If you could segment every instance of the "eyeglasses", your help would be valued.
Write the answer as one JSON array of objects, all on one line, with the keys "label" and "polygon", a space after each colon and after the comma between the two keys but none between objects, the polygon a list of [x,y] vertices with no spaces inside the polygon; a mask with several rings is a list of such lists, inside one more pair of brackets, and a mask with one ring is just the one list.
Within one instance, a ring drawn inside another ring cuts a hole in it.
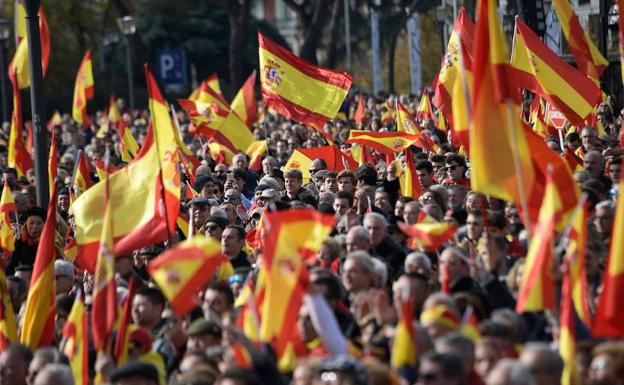
[{"label": "eyeglasses", "polygon": [[457,169],[459,167],[456,165],[450,165],[452,166],[447,166],[445,167],[446,171],[453,171]]}]

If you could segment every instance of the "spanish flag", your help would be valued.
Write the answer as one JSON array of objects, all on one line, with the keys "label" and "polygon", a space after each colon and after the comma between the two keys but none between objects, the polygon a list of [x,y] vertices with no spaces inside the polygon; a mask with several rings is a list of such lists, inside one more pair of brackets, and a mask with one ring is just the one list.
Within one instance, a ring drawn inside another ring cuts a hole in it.
[{"label": "spanish flag", "polygon": [[284,116],[321,131],[324,124],[335,117],[347,95],[352,82],[352,76],[344,72],[338,72],[316,66],[301,59],[259,33],[259,61],[262,96],[266,105]]},{"label": "spanish flag", "polygon": [[570,269],[562,275],[563,277],[559,321],[560,330],[559,331],[559,353],[563,360],[564,365],[561,380],[561,385],[575,385],[579,384],[579,380],[576,365],[576,320],[572,295],[572,279]]},{"label": "spanish flag", "polygon": [[57,192],[55,188],[50,200],[47,212],[47,216],[39,242],[23,318],[21,334],[21,343],[27,346],[33,351],[41,347],[49,346],[53,343],[56,316],[54,264],[57,255],[55,244],[56,227],[57,223],[56,212]]},{"label": "spanish flag", "polygon": [[231,104],[232,109],[245,124],[246,126],[251,127],[257,118],[257,103],[254,88],[256,80],[256,71],[254,70],[237,93]]},{"label": "spanish flag", "polygon": [[537,35],[525,24],[516,18],[515,42],[511,61],[513,66],[517,71],[513,80],[520,87],[528,89],[542,96],[564,114],[569,121],[576,125],[582,124],[585,119],[591,114],[594,108],[601,100],[601,92],[599,87],[581,72],[563,61],[543,43]]},{"label": "spanish flag", "polygon": [[578,69],[589,77],[598,80],[607,67],[609,63],[602,55],[587,32],[585,32],[579,21],[579,20],[568,0],[553,0],[552,4],[560,22],[561,28],[568,42],[570,50],[575,59]]},{"label": "spanish flag", "polygon": [[357,144],[365,145],[387,155],[393,155],[398,152],[403,152],[410,146],[415,145],[417,141],[421,138],[420,135],[414,134],[410,134],[399,132],[377,132],[362,130],[350,130],[348,138],[346,142],[348,144],[356,143]]},{"label": "spanish flag", "polygon": [[48,122],[47,124],[47,128],[50,133],[53,130],[55,126],[60,126],[62,123],[62,117],[59,111],[55,110],[52,116]]},{"label": "spanish flag", "polygon": [[363,95],[359,95],[358,97],[358,101],[356,109],[353,118],[355,122],[358,126],[361,126],[364,121],[366,117],[366,110],[364,97]]},{"label": "spanish flag", "polygon": [[127,361],[128,357],[130,326],[132,323],[132,304],[137,287],[137,277],[131,276],[126,297],[124,300],[122,311],[119,318],[119,324],[113,349],[113,355],[116,365],[119,366],[124,365]]},{"label": "spanish flag", "polygon": [[401,311],[395,331],[391,354],[391,366],[396,369],[403,370],[415,371],[417,366],[418,356],[418,349],[416,343],[416,337],[414,327],[414,315],[415,313],[413,299],[408,296],[404,296],[401,300]]},{"label": "spanish flag", "polygon": [[120,120],[118,125],[117,125],[119,133],[121,150],[121,160],[124,162],[129,162],[136,157],[139,147],[128,125],[124,120]]},{"label": "spanish flag", "polygon": [[170,302],[173,309],[181,318],[198,305],[196,294],[205,284],[211,280],[218,267],[223,263],[229,262],[221,252],[221,244],[210,237],[196,236],[189,240],[183,241],[173,248],[166,251],[148,264],[148,272],[161,289]]},{"label": "spanish flag", "polygon": [[561,201],[554,182],[552,173],[548,173],[546,188],[539,215],[539,220],[529,246],[520,289],[516,306],[516,312],[535,312],[550,309],[554,309],[555,305],[554,283],[552,275],[553,251],[553,245],[555,238],[555,227],[561,211]]},{"label": "spanish flag", "polygon": [[201,98],[203,92],[205,92],[206,88],[209,88],[217,94],[222,96],[222,90],[221,92],[218,76],[215,72],[208,77],[208,78],[203,81],[197,89],[193,91],[189,98],[191,100],[197,100]]},{"label": "spanish flag", "polygon": [[78,124],[87,125],[92,125],[93,123],[89,117],[87,111],[87,101],[93,98],[94,88],[94,81],[92,67],[91,52],[87,51],[84,56],[78,71],[75,84],[72,108],[72,117]]},{"label": "spanish flag", "polygon": [[11,225],[10,216],[11,212],[15,213],[17,209],[15,203],[11,190],[7,182],[5,180],[3,187],[2,194],[0,200],[0,248],[2,248],[2,253],[6,261],[9,257],[15,248],[14,246],[15,236]]},{"label": "spanish flag", "polygon": [[352,157],[344,153],[336,146],[319,146],[321,147],[305,148],[299,148],[294,150],[289,159],[283,167],[283,170],[293,169],[297,169],[302,172],[304,181],[309,181],[311,177],[309,170],[309,166],[314,159],[321,158],[327,163],[327,170],[330,170],[339,172],[346,169],[353,169],[357,168],[357,163]]},{"label": "spanish flag", "polygon": [[415,199],[419,198],[423,191],[423,189],[418,178],[415,166],[415,162],[413,156],[410,151],[405,151],[405,167],[404,172],[400,175],[399,179],[401,190],[401,195]]},{"label": "spanish flag", "polygon": [[74,169],[74,174],[72,180],[72,188],[74,196],[77,198],[88,189],[93,185],[90,175],[89,170],[89,166],[88,161],[85,155],[80,149],[77,156],[76,163]]},{"label": "spanish flag", "polygon": [[52,134],[48,164],[49,191],[50,196],[52,194],[56,181],[58,169],[58,149],[56,141],[56,137],[55,130],[53,130]]},{"label": "spanish flag", "polygon": [[462,321],[461,333],[465,336],[471,340],[476,344],[479,339],[481,338],[481,334],[480,330],[479,321],[473,307],[470,304],[466,309],[463,316]]},{"label": "spanish flag", "polygon": [[10,344],[18,341],[18,326],[17,321],[11,300],[11,295],[9,291],[5,274],[4,269],[0,269],[0,351],[5,351]]},{"label": "spanish flag", "polygon": [[402,223],[398,225],[404,233],[410,237],[412,241],[423,246],[428,250],[433,251],[438,250],[443,243],[451,239],[457,231],[456,227],[450,224],[443,222],[421,222],[413,225],[409,225]]},{"label": "spanish flag", "polygon": [[578,207],[571,219],[572,226],[570,230],[568,244],[566,248],[565,260],[567,265],[567,272],[566,276],[569,281],[569,294],[573,303],[575,311],[579,318],[587,327],[591,326],[591,315],[587,299],[588,291],[586,265],[587,225],[590,219],[588,203],[583,199],[583,204]]},{"label": "spanish flag", "polygon": [[[92,334],[95,347],[97,352],[109,352],[112,334],[117,315],[117,300],[115,278],[115,265],[113,253],[113,232],[112,211],[113,203],[107,193],[104,198],[105,209],[99,247],[96,262],[94,278],[92,298],[93,298],[91,320]],[[107,189],[109,182],[109,176],[104,182]]]},{"label": "spanish flag", "polygon": [[422,94],[420,102],[416,112],[416,118],[419,122],[424,123],[428,119],[432,120],[436,124],[435,114],[434,114],[430,99],[428,94],[425,89]]},{"label": "spanish flag", "polygon": [[[17,84],[21,90],[30,86],[30,79],[28,57],[28,44],[26,30],[26,13],[22,1],[16,2],[15,13],[16,37],[17,47],[13,58],[8,69],[9,74],[16,74]],[[42,73],[44,77],[46,73],[50,56],[50,36],[46,17],[41,7],[38,13],[39,19],[40,37],[42,64]]]},{"label": "spanish flag", "polygon": [[[456,72],[452,86],[452,99],[451,103],[452,109],[452,139],[455,147],[463,146],[469,154],[469,127],[472,116],[472,108],[470,96],[473,88],[471,74],[466,66],[468,62],[462,45],[459,45],[457,54],[458,62],[456,65]],[[457,34],[461,36],[461,32],[456,32]]]},{"label": "spanish flag", "polygon": [[15,74],[9,74],[13,88],[13,110],[9,138],[7,160],[8,166],[16,169],[18,177],[25,176],[27,171],[33,167],[32,159],[25,146],[23,140],[23,129],[22,110],[20,90],[19,90]]},{"label": "spanish flag", "polygon": [[264,257],[262,261],[263,266],[266,270],[265,295],[261,309],[260,340],[267,342],[274,342],[278,357],[282,357],[293,337],[291,325],[295,324],[307,285],[308,276],[304,261],[313,258],[325,239],[331,232],[335,223],[335,216],[322,214],[312,209],[299,209],[294,210],[265,213],[263,217],[267,229],[263,233]]},{"label": "spanish flag", "polygon": [[441,67],[436,84],[433,103],[436,107],[444,112],[445,116],[455,118],[452,114],[451,108],[452,92],[456,79],[459,74],[461,61],[459,55],[462,51],[464,56],[463,63],[465,70],[470,72],[472,68],[473,58],[473,39],[475,26],[465,9],[462,7],[454,24],[453,31],[450,37],[445,54],[442,59]]},{"label": "spanish flag", "polygon": [[62,351],[67,357],[69,361],[69,365],[76,385],[89,385],[89,379],[88,344],[87,313],[83,301],[79,293],[73,303],[72,308],[62,331],[63,340],[62,345]]},{"label": "spanish flag", "polygon": [[621,297],[619,297],[624,291],[624,252],[624,213],[624,173],[622,173],[618,188],[619,193],[611,236],[610,251],[607,265],[603,274],[603,290],[599,300],[592,327],[592,335],[596,337],[614,338],[621,338],[624,334],[624,309],[621,305]]},{"label": "spanish flag", "polygon": [[470,127],[470,161],[472,170],[471,181],[473,190],[502,199],[515,202],[522,202],[522,191],[526,194],[530,191],[534,176],[531,159],[520,120],[518,93],[508,82],[510,78],[510,68],[505,37],[499,22],[495,0],[481,0],[478,4],[474,55],[474,84],[471,104],[473,111]]},{"label": "spanish flag", "polygon": [[259,140],[255,141],[247,148],[246,153],[250,160],[248,168],[252,170],[257,172],[262,169],[262,158],[267,151],[267,145],[266,140]]},{"label": "spanish flag", "polygon": [[101,159],[97,159],[95,162],[95,166],[96,172],[100,181],[105,180],[108,175],[120,170],[111,164],[106,164],[106,162]]},{"label": "spanish flag", "polygon": [[230,166],[232,163],[233,158],[236,154],[228,147],[220,143],[216,142],[210,142],[208,145],[209,152],[210,154],[210,158],[214,160],[218,164],[224,164]]},{"label": "spanish flag", "polygon": [[[399,132],[411,134],[418,134],[420,131],[415,121],[405,106],[397,99],[395,111],[396,111],[396,117],[395,119],[398,133]],[[422,105],[422,99],[421,102]]]}]

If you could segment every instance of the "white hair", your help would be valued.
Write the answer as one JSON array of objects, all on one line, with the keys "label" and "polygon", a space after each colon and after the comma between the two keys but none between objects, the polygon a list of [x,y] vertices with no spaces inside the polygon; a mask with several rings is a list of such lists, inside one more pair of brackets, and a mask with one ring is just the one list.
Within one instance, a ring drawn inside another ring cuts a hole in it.
[{"label": "white hair", "polygon": [[52,377],[55,385],[75,385],[74,379],[69,366],[65,364],[55,363],[45,365],[35,378],[34,383],[35,385],[39,382],[36,380],[45,375],[49,376],[48,378]]},{"label": "white hair", "polygon": [[377,258],[372,258],[372,260],[374,267],[374,273],[376,274],[380,281],[382,287],[385,287],[386,284],[388,279],[388,270],[386,264],[382,261]]},{"label": "white hair", "polygon": [[359,239],[366,239],[369,243],[371,240],[370,232],[364,227],[360,225],[352,227],[349,231],[348,230],[347,237],[350,233],[354,238]]},{"label": "white hair", "polygon": [[386,218],[381,214],[374,212],[370,212],[372,213],[367,213],[364,217],[364,223],[368,221],[374,221],[380,223],[384,228],[388,228],[388,223]]},{"label": "white hair", "polygon": [[421,260],[423,261],[427,269],[432,269],[432,266],[431,261],[424,253],[418,252],[413,252],[408,255],[407,256],[405,260],[404,265],[405,266],[412,262],[415,262]]}]

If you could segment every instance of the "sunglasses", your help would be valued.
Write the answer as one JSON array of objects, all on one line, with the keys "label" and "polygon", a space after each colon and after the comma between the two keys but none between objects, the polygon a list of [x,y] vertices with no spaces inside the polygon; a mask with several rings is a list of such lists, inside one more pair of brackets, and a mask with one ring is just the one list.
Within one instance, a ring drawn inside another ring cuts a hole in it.
[{"label": "sunglasses", "polygon": [[453,165],[445,167],[446,171],[453,171],[457,169],[459,167],[456,165]]}]

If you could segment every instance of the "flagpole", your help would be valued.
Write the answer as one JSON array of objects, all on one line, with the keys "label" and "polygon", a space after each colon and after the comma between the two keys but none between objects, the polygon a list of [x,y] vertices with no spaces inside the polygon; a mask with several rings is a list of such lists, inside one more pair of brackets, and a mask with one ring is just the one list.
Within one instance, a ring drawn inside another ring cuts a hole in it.
[{"label": "flagpole", "polygon": [[531,233],[529,213],[526,187],[524,183],[524,174],[522,170],[520,158],[518,152],[518,144],[516,138],[517,130],[518,130],[513,111],[512,101],[509,99],[505,102],[507,113],[507,117],[509,122],[508,127],[511,138],[512,154],[518,184],[518,188],[522,210],[524,214],[523,217],[524,226],[527,233],[527,238],[531,239]]}]

